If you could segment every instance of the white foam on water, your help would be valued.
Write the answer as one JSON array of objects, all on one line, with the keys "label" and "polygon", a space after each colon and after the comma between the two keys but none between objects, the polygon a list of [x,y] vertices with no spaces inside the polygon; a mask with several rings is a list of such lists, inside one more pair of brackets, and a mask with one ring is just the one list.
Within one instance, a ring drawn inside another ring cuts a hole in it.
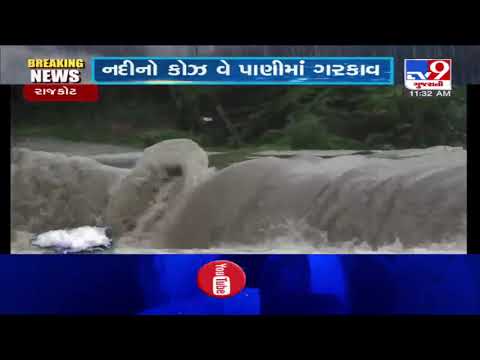
[{"label": "white foam on water", "polygon": [[65,251],[74,252],[78,252],[100,247],[104,247],[107,248],[111,246],[111,239],[106,236],[105,231],[106,228],[102,227],[83,226],[78,228],[70,229],[53,230],[37,235],[32,242],[32,245],[44,248],[53,248]]}]

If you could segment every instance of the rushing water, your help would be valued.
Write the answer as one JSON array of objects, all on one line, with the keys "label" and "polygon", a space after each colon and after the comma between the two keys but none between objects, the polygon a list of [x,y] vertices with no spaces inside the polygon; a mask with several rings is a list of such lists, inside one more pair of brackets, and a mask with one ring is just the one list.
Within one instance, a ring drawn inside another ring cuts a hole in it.
[{"label": "rushing water", "polygon": [[[145,150],[132,169],[119,168],[100,164],[95,159],[16,149],[13,158],[13,229],[33,233],[83,226],[113,226],[114,246],[104,253],[165,253],[176,252],[199,253],[400,253],[464,253],[466,249],[466,151],[462,149],[441,147],[357,155],[346,152],[333,154],[304,152],[288,158],[269,156],[233,164],[220,172],[208,167],[208,156],[199,146],[189,140],[172,140],[155,145]],[[32,248],[13,246],[20,252],[31,252]]]}]

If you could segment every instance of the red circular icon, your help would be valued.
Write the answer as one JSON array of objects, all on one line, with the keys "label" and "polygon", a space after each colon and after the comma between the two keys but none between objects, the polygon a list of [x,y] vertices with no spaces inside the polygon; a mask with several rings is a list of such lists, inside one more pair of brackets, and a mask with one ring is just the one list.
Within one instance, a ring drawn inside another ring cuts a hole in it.
[{"label": "red circular icon", "polygon": [[198,270],[197,281],[198,287],[209,296],[219,298],[228,298],[236,295],[242,291],[246,284],[246,277],[245,273],[241,267],[233,262],[225,260],[218,260],[207,263]]}]

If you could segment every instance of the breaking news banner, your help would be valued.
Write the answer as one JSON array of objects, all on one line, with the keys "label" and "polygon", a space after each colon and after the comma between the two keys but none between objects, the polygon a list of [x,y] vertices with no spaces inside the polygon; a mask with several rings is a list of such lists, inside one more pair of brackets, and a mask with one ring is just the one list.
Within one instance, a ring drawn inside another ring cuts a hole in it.
[{"label": "breaking news banner", "polygon": [[31,84],[26,84],[23,89],[23,94],[25,99],[30,102],[97,102],[99,97],[98,86],[94,84],[80,84],[82,81],[82,71],[86,66],[86,61],[80,58],[46,59],[36,59],[32,58],[27,60],[26,64],[27,68],[30,72],[30,80]]},{"label": "breaking news banner", "polygon": [[97,57],[92,59],[92,82],[98,84],[125,84],[208,85],[250,85],[255,84],[272,85],[394,85],[394,57],[306,57],[302,58],[284,57],[153,57]]},{"label": "breaking news banner", "polygon": [[408,95],[415,97],[446,97],[451,96],[452,84],[452,59],[404,59],[404,79],[405,87],[408,91]]},{"label": "breaking news banner", "polygon": [[30,79],[31,83],[81,83],[81,70],[85,68],[85,59],[27,59],[27,66],[30,71]]}]

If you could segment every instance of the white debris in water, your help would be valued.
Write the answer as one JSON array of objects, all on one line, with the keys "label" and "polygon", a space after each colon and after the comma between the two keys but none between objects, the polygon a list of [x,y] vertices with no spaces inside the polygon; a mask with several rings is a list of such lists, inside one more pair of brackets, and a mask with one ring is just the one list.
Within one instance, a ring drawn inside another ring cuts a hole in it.
[{"label": "white debris in water", "polygon": [[78,228],[57,230],[50,231],[37,235],[32,242],[32,245],[44,248],[53,248],[68,252],[78,252],[103,247],[107,248],[111,246],[111,239],[106,234],[106,228],[100,227],[83,226]]}]

